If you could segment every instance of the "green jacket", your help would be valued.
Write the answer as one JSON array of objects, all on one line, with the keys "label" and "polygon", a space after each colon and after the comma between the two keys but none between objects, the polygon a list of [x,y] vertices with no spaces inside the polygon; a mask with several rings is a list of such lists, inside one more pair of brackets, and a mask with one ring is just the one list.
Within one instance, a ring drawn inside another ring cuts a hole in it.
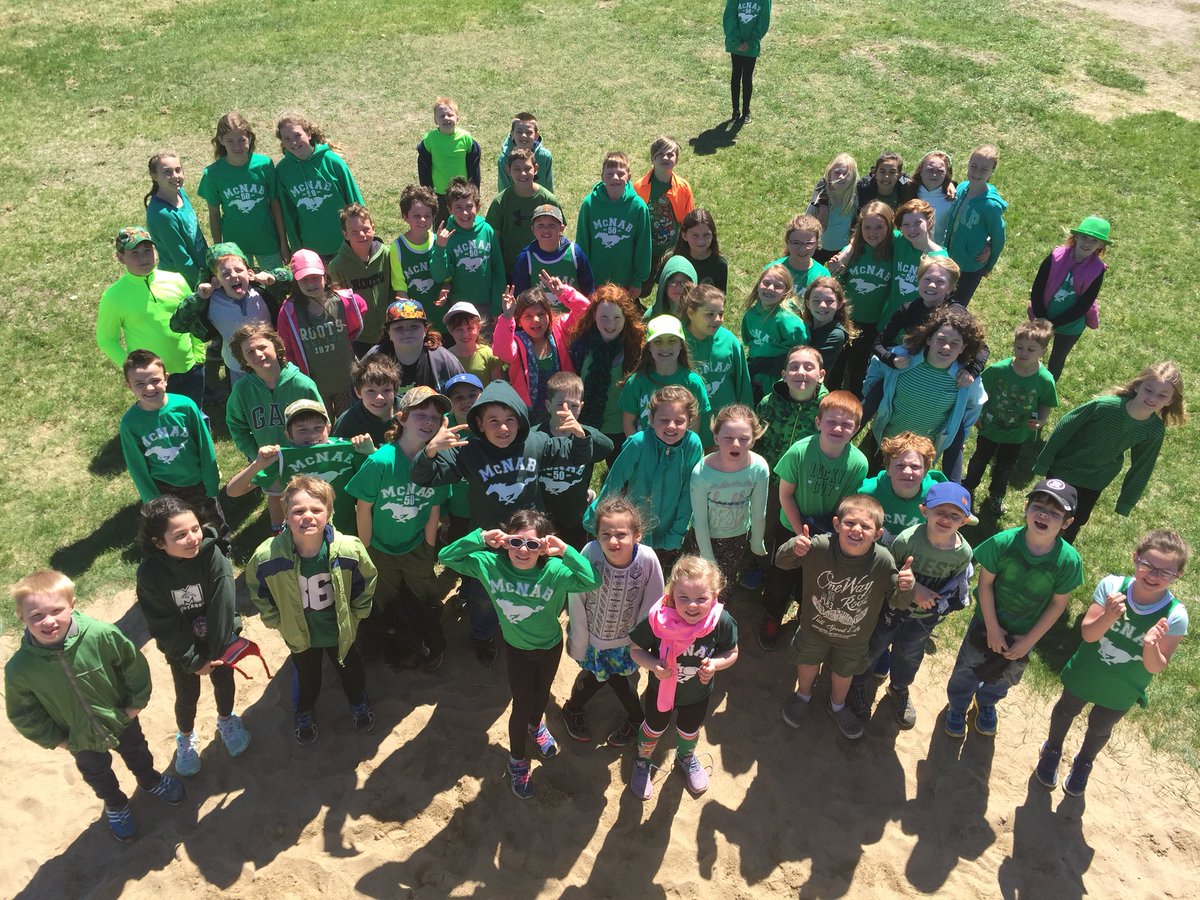
[{"label": "green jacket", "polygon": [[821,398],[829,392],[823,384],[819,385],[815,394],[809,401],[799,402],[792,399],[785,380],[780,379],[774,383],[770,391],[764,394],[757,407],[757,415],[766,428],[765,434],[756,442],[755,450],[772,466],[772,484],[778,484],[778,476],[774,474],[774,468],[787,450],[797,441],[817,433],[815,421]]},{"label": "green jacket", "polygon": [[[260,611],[263,624],[279,631],[291,653],[299,653],[309,648],[310,638],[299,588],[299,561],[290,530],[286,530],[260,544],[244,571],[251,598]],[[358,622],[369,615],[378,574],[362,542],[357,538],[335,532],[332,526],[326,526],[324,539],[328,545],[330,568],[339,636],[337,661],[342,662],[355,640]]]},{"label": "green jacket", "polygon": [[173,332],[170,322],[173,313],[191,291],[183,275],[156,268],[150,275],[142,277],[126,272],[102,293],[97,314],[97,345],[119,369],[130,351],[137,349],[149,350],[162,358],[168,375],[186,372],[204,359],[204,344],[190,335]]},{"label": "green jacket", "polygon": [[39,645],[26,632],[19,647],[5,667],[6,712],[18,733],[49,750],[66,740],[71,753],[87,750],[102,752],[115,749],[120,735],[131,722],[124,709],[145,709],[151,694],[149,666],[140,651],[117,627],[74,611],[72,626],[62,646],[52,648]]}]

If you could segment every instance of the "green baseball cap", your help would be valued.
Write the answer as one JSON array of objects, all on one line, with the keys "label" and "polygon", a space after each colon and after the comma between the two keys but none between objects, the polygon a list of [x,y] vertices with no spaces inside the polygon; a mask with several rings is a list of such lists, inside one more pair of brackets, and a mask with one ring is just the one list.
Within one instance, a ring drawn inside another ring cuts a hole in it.
[{"label": "green baseball cap", "polygon": [[646,342],[648,343],[660,338],[669,336],[677,338],[681,341],[685,341],[685,337],[680,320],[672,315],[660,315],[650,320],[647,325],[646,336]]},{"label": "green baseball cap", "polygon": [[154,243],[153,239],[147,229],[143,227],[133,226],[121,229],[115,239],[116,248],[118,252],[125,252],[144,242]]}]

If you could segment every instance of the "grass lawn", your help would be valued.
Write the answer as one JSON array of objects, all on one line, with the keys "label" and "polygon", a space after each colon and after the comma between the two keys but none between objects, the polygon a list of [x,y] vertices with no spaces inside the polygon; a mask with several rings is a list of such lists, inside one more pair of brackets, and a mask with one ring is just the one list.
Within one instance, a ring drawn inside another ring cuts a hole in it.
[{"label": "grass lawn", "polygon": [[[258,151],[280,156],[272,125],[282,110],[302,109],[343,149],[385,239],[399,231],[399,191],[415,177],[415,143],[432,124],[431,101],[439,93],[453,96],[484,151],[484,204],[495,189],[495,155],[514,111],[535,110],[555,160],[555,183],[571,224],[608,148],[631,153],[636,177],[649,168],[648,144],[664,131],[685,145],[679,169],[715,217],[731,271],[729,325],[735,328],[754,272],[782,253],[784,223],[805,206],[813,183],[835,152],[850,151],[864,172],[880,149],[897,148],[913,166],[928,148],[947,149],[961,175],[972,145],[993,141],[1002,151],[994,182],[1008,203],[1009,248],[971,306],[988,326],[994,359],[1006,357],[1038,264],[1068,226],[1095,212],[1112,220],[1115,239],[1101,301],[1101,331],[1087,333],[1072,354],[1060,388],[1064,410],[1132,376],[1145,364],[1168,357],[1183,363],[1195,390],[1192,348],[1200,255],[1194,200],[1200,189],[1193,158],[1200,143],[1195,104],[1177,116],[1157,83],[1195,77],[1195,46],[1142,56],[1115,40],[1141,40],[1116,24],[1057,4],[1027,2],[779,3],[756,75],[754,121],[739,133],[728,130],[728,57],[723,53],[719,3],[606,0],[535,5],[514,0],[456,0],[391,8],[354,0],[289,4],[149,0],[134,7],[83,7],[57,0],[34,6],[4,0],[5,90],[0,100],[0,342],[7,350],[5,401],[0,407],[0,518],[9,528],[0,550],[0,572],[7,584],[33,568],[53,564],[78,580],[83,597],[131,588],[137,563],[135,495],[115,440],[117,420],[131,400],[120,376],[94,344],[98,295],[120,272],[110,240],[120,226],[142,222],[147,157],[162,145],[181,152],[193,197],[219,115],[239,108],[258,129]],[[1153,482],[1130,519],[1113,516],[1111,492],[1079,541],[1088,579],[1071,606],[1076,618],[1100,575],[1129,569],[1133,541],[1149,528],[1172,525],[1200,545],[1195,424],[1170,431]],[[1155,686],[1151,711],[1134,713],[1152,740],[1200,766],[1200,641],[1190,640]],[[239,564],[265,534],[265,506],[236,500],[225,507],[238,532]],[[241,464],[220,422],[214,422],[225,478]],[[1094,118],[1099,97],[1108,108],[1148,110],[1106,121]],[[1038,663],[1028,679],[1050,691],[1055,673]],[[1196,596],[1198,565],[1177,585],[1183,598]],[[5,597],[3,627],[16,625]]]}]

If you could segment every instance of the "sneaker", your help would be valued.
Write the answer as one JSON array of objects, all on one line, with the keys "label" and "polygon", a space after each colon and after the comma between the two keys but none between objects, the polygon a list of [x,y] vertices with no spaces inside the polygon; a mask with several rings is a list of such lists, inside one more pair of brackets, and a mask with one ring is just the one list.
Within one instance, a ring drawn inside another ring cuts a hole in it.
[{"label": "sneaker", "polygon": [[181,776],[188,777],[196,774],[200,771],[201,763],[197,737],[194,730],[191,734],[176,733],[176,753],[174,767],[177,773]]},{"label": "sneaker", "polygon": [[863,737],[864,731],[863,723],[846,704],[839,710],[834,710],[832,705],[828,705],[827,710],[843,736],[850,740],[857,740]]},{"label": "sneaker", "polygon": [[477,661],[485,667],[491,667],[495,661],[497,654],[497,646],[495,637],[483,639],[474,639],[474,650]]},{"label": "sneaker", "polygon": [[640,729],[640,724],[627,719],[620,724],[617,729],[610,733],[607,738],[607,745],[618,748],[625,747],[635,739]]},{"label": "sneaker", "polygon": [[630,791],[643,801],[651,799],[653,795],[653,785],[651,779],[651,763],[649,759],[639,758],[634,761],[630,784]]},{"label": "sneaker", "polygon": [[946,734],[954,738],[964,738],[966,734],[966,714],[951,707],[948,707],[945,714],[944,729]]},{"label": "sneaker", "polygon": [[1075,756],[1070,772],[1063,783],[1063,789],[1066,794],[1076,797],[1084,795],[1093,765],[1090,761],[1081,760]]},{"label": "sneaker", "polygon": [[739,582],[740,586],[745,589],[751,591],[760,590],[765,582],[766,572],[765,568],[758,565],[753,565],[743,573]]},{"label": "sneaker", "polygon": [[856,685],[852,685],[848,694],[846,704],[857,717],[862,720],[868,719],[870,715],[870,706],[867,700],[866,693],[864,687]]},{"label": "sneaker", "polygon": [[984,736],[993,736],[997,733],[998,727],[998,714],[994,705],[984,705],[976,703],[976,710],[975,731]]},{"label": "sneaker", "polygon": [[781,620],[775,616],[765,615],[762,621],[758,637],[759,646],[765,651],[772,652],[777,649],[781,638]]},{"label": "sneaker", "polygon": [[373,729],[376,719],[368,699],[364,698],[363,702],[352,707],[353,728],[356,732],[363,733],[369,732]]},{"label": "sneaker", "polygon": [[540,756],[544,759],[554,758],[559,753],[559,747],[556,741],[549,731],[543,718],[536,729],[531,728],[528,735],[535,741]]},{"label": "sneaker", "polygon": [[998,518],[1002,516],[1006,513],[1006,506],[1003,500],[998,497],[989,496],[983,504],[983,511],[989,515]]},{"label": "sneaker", "polygon": [[162,800],[169,805],[177,806],[182,803],[186,794],[186,790],[182,782],[165,774],[160,776],[159,782],[152,788],[147,790],[150,794]]},{"label": "sneaker", "polygon": [[880,682],[887,678],[890,673],[890,651],[885,649],[877,661],[872,671],[872,677]]},{"label": "sneaker", "polygon": [[809,710],[811,700],[804,700],[793,692],[784,703],[782,711],[782,717],[786,724],[793,728],[800,727]]},{"label": "sneaker", "polygon": [[133,818],[130,805],[126,803],[122,808],[115,810],[105,807],[105,817],[111,833],[115,840],[123,843],[133,841],[137,836],[136,824]]},{"label": "sneaker", "polygon": [[693,751],[684,756],[676,756],[675,765],[685,775],[687,790],[695,797],[702,795],[709,787],[709,778],[708,774],[697,758]]},{"label": "sneaker", "polygon": [[251,741],[250,735],[239,717],[231,714],[230,716],[218,719],[217,725],[219,734],[231,757],[237,757],[247,749]]},{"label": "sneaker", "polygon": [[508,764],[508,773],[510,778],[512,792],[519,798],[525,800],[532,798],[535,794],[535,790],[531,780],[530,764],[527,760],[515,761],[510,757]]},{"label": "sneaker", "polygon": [[1058,771],[1061,758],[1061,749],[1049,749],[1046,743],[1042,744],[1038,763],[1035,769],[1035,775],[1038,781],[1046,788],[1052,790],[1058,785]]},{"label": "sneaker", "polygon": [[898,689],[893,687],[889,684],[886,690],[887,695],[895,705],[895,717],[897,722],[902,729],[910,729],[915,726],[917,718],[916,710],[910,699],[910,694],[908,688]]},{"label": "sneaker", "polygon": [[444,661],[444,651],[434,654],[430,654],[426,656],[421,666],[422,671],[428,674],[436,673],[441,667]]},{"label": "sneaker", "polygon": [[747,110],[741,117],[739,121],[744,125],[749,124],[752,120],[751,114]]},{"label": "sneaker", "polygon": [[582,711],[574,711],[564,706],[561,710],[566,730],[572,739],[581,743],[590,743],[593,739],[586,713]]},{"label": "sneaker", "polygon": [[296,713],[294,728],[294,734],[298,743],[302,745],[311,745],[317,740],[318,730],[312,712]]}]

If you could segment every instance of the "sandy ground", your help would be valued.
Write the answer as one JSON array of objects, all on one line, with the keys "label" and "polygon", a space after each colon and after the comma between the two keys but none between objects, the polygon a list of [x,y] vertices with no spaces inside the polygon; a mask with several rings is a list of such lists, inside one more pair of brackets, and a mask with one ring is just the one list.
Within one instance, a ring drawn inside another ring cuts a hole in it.
[{"label": "sandy ground", "polygon": [[[98,819],[100,808],[64,752],[44,752],[0,725],[7,766],[0,844],[6,848],[0,896],[91,898],[130,896],[316,897],[569,896],[608,897],[878,896],[1179,898],[1196,896],[1200,876],[1200,785],[1168,759],[1153,756],[1130,726],[1119,730],[1111,752],[1098,762],[1086,800],[1045,791],[1031,776],[1049,705],[1024,686],[1005,703],[999,737],[952,741],[941,732],[942,691],[954,651],[945,647],[929,659],[913,694],[921,717],[914,731],[897,731],[890,701],[882,697],[862,743],[849,744],[816,705],[804,730],[790,730],[778,714],[792,677],[785,656],[763,654],[754,639],[759,607],[747,600],[735,611],[744,629],[741,661],[718,679],[718,697],[699,748],[714,771],[709,794],[694,800],[669,767],[655,774],[656,797],[643,805],[625,789],[632,753],[569,742],[554,704],[548,722],[564,742],[560,757],[535,767],[536,799],[524,803],[513,796],[504,775],[507,693],[502,660],[486,671],[469,654],[466,623],[446,617],[452,644],[445,667],[435,675],[393,672],[376,662],[367,673],[379,723],[370,735],[356,735],[330,670],[317,710],[322,734],[313,747],[299,747],[291,738],[290,671],[282,643],[253,616],[245,627],[279,669],[269,681],[252,660],[253,681],[238,680],[238,707],[255,740],[244,756],[232,761],[210,728],[215,714],[207,687],[202,699],[203,770],[189,780],[186,802],[174,810],[143,794],[133,800],[141,838],[118,846]],[[172,687],[165,661],[147,636],[130,592],[88,607],[91,615],[119,622],[149,657],[157,690],[142,719],[157,761],[166,768],[173,755]],[[605,692],[592,701],[593,730],[605,734],[619,721],[619,704]],[[553,693],[564,700],[578,668],[565,658]],[[664,739],[659,761],[669,766],[668,739]]]}]

